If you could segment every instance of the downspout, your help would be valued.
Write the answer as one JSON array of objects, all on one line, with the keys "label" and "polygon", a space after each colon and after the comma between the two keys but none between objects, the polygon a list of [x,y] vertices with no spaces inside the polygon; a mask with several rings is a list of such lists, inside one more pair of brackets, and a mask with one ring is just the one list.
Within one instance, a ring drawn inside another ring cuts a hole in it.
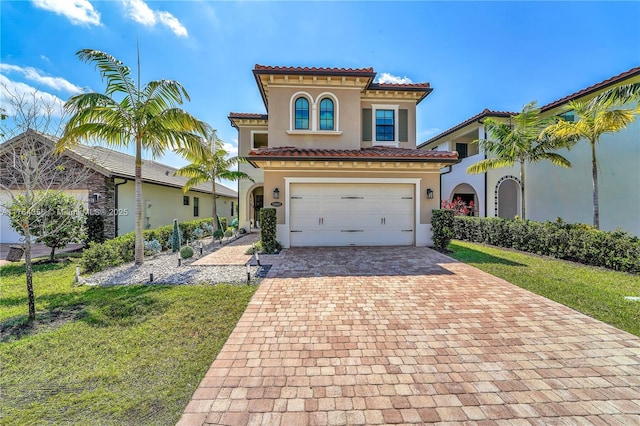
[{"label": "downspout", "polygon": [[[488,217],[488,172],[484,172],[484,207],[485,213],[484,218]],[[484,121],[478,119],[478,123],[482,125],[483,129],[483,137],[486,141],[487,137],[486,126],[484,125]],[[486,152],[484,152],[483,156],[486,161],[487,157]]]},{"label": "downspout", "polygon": [[114,224],[115,230],[114,228],[115,233],[114,237],[118,237],[118,228],[119,230],[118,223],[118,199],[119,201],[118,192],[118,186],[128,183],[129,180],[123,177],[124,181],[120,183],[116,183],[114,186],[114,196],[115,200],[114,205]]},{"label": "downspout", "polygon": [[448,167],[447,165],[448,171],[444,172],[445,173],[440,173],[439,178],[439,184],[440,204],[439,208],[440,207],[442,206],[442,176],[448,174],[452,172],[452,165],[449,165]]}]

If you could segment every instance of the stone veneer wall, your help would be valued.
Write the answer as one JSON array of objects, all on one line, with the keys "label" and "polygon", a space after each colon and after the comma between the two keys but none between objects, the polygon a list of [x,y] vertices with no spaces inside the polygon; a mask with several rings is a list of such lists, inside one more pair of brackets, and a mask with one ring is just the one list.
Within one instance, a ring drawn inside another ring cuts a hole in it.
[{"label": "stone veneer wall", "polygon": [[[88,191],[88,208],[90,214],[101,214],[104,219],[104,232],[107,239],[113,238],[117,236],[115,209],[115,183],[113,178],[104,176],[98,173],[94,173],[87,179],[86,184]],[[94,194],[98,194],[97,200],[95,200]]]}]

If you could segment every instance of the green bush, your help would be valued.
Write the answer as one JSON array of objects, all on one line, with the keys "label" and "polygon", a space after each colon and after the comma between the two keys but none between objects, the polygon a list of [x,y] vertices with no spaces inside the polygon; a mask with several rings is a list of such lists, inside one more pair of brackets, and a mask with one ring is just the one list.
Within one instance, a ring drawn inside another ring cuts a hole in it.
[{"label": "green bush", "polygon": [[604,267],[625,272],[640,273],[640,239],[622,231],[604,232],[583,224],[568,224],[558,220],[554,222],[538,222],[498,218],[454,217],[453,222],[453,238],[466,241],[482,243],[578,262],[583,264]]},{"label": "green bush", "polygon": [[260,229],[262,247],[264,252],[269,254],[274,253],[282,247],[276,240],[276,225],[277,221],[275,208],[262,208],[260,211],[260,219],[261,231]]},{"label": "green bush", "polygon": [[180,250],[180,255],[182,259],[187,259],[193,257],[194,253],[194,249],[190,246],[187,245],[187,246],[182,247]]},{"label": "green bush", "polygon": [[227,217],[219,217],[219,222],[221,231],[222,230],[226,230],[228,226],[228,221]]},{"label": "green bush", "polygon": [[[135,233],[131,232],[106,241],[102,243],[91,243],[89,249],[85,249],[82,256],[81,264],[86,272],[96,272],[126,262],[134,261]],[[169,224],[152,230],[147,230],[143,231],[143,239],[148,240],[156,239],[161,246],[163,250],[167,250],[171,247],[170,240],[173,230],[173,225]],[[179,226],[180,234],[183,241],[187,241],[187,236],[192,235],[194,230],[199,227],[203,229],[205,236],[211,236],[210,218],[202,219],[180,223]]]},{"label": "green bush", "polygon": [[104,220],[104,216],[96,214],[87,214],[85,217],[85,222],[86,234],[85,247],[88,247],[91,242],[101,243],[105,241]]},{"label": "green bush", "polygon": [[454,210],[444,209],[442,210],[432,210],[432,221],[433,241],[435,249],[442,252],[446,251],[446,249],[452,238],[453,234]]},{"label": "green bush", "polygon": [[84,250],[83,255],[80,261],[80,265],[85,272],[96,272],[101,271],[109,267],[118,265],[123,262],[120,252],[117,246],[109,242],[103,243],[90,242],[88,248]]}]

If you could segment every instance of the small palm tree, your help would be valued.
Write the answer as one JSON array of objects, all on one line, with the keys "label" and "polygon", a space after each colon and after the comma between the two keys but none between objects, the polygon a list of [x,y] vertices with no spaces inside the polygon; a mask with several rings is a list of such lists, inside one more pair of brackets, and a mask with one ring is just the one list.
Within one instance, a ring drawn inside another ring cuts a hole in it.
[{"label": "small palm tree", "polygon": [[596,145],[603,134],[618,132],[633,122],[635,115],[639,112],[639,108],[622,108],[619,103],[620,99],[613,95],[613,97],[605,97],[598,102],[590,103],[578,101],[570,101],[565,108],[566,112],[573,110],[578,119],[576,122],[559,121],[545,129],[544,134],[568,140],[584,139],[588,141],[591,148],[593,197],[593,225],[597,230],[599,226],[599,197],[597,168]]},{"label": "small palm tree", "polygon": [[572,140],[562,140],[549,136],[541,137],[542,131],[556,119],[554,117],[546,118],[540,118],[540,110],[535,101],[523,106],[522,112],[511,118],[513,125],[500,122],[490,119],[485,120],[485,129],[491,138],[474,141],[480,144],[480,149],[491,156],[472,165],[467,168],[467,173],[474,174],[485,173],[490,169],[510,167],[517,163],[520,167],[520,180],[522,209],[521,214],[522,219],[526,219],[525,193],[525,163],[534,163],[546,160],[561,167],[571,167],[569,160],[554,151],[562,147],[569,146]]},{"label": "small palm tree", "polygon": [[56,149],[60,151],[77,144],[82,140],[95,140],[117,147],[124,147],[135,143],[135,264],[142,265],[144,258],[143,231],[142,176],[142,149],[150,150],[154,157],[161,155],[168,149],[188,147],[196,153],[200,148],[200,134],[206,134],[207,125],[193,117],[185,111],[177,107],[189,98],[188,93],[178,81],[163,80],[151,81],[141,89],[139,71],[137,85],[130,75],[130,68],[109,54],[96,50],[84,49],[77,52],[77,56],[84,62],[94,63],[101,76],[107,82],[105,93],[85,93],[71,97],[65,104],[65,109],[71,116],[65,127],[63,137],[58,141]]},{"label": "small palm tree", "polygon": [[189,178],[182,189],[185,193],[195,186],[207,182],[211,182],[212,202],[212,216],[214,233],[219,229],[217,217],[216,194],[216,181],[223,179],[234,181],[242,179],[254,180],[244,172],[230,170],[244,160],[239,157],[228,157],[229,153],[225,150],[223,141],[217,138],[216,130],[210,129],[206,132],[206,136],[201,142],[201,149],[194,151],[187,146],[176,151],[192,163],[177,170],[174,174]]}]

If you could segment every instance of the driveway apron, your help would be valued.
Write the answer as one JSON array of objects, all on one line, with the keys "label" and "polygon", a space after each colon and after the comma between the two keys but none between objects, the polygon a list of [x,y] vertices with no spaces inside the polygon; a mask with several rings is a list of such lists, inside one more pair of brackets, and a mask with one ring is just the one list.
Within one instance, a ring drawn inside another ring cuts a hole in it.
[{"label": "driveway apron", "polygon": [[234,425],[375,424],[461,422],[499,424],[640,424],[640,339],[427,248],[397,247],[288,249],[275,258],[273,266],[187,406],[179,425],[225,424]]}]

